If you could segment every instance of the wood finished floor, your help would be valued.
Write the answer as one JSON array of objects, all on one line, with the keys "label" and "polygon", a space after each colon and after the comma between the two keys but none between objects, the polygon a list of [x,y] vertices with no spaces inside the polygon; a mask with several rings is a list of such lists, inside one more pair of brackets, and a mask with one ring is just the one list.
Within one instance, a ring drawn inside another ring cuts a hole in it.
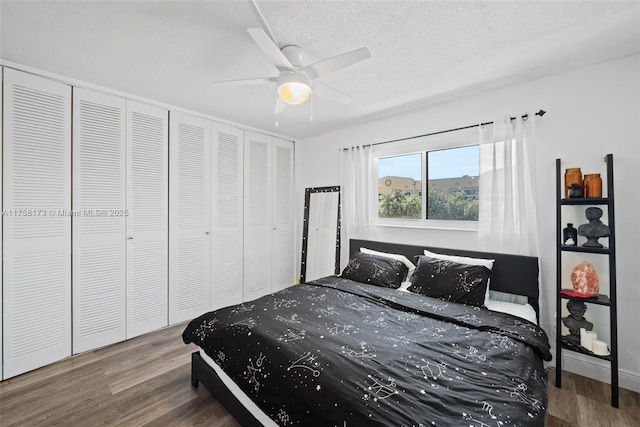
[{"label": "wood finished floor", "polygon": [[[197,347],[184,345],[180,336],[185,325],[177,325],[144,336],[67,359],[0,383],[0,423],[1,427],[18,426],[163,426],[199,426],[230,427],[239,425],[202,385],[197,390],[190,386],[190,354]],[[563,373],[563,389],[557,389],[553,383],[555,374],[549,371],[549,403],[545,425],[554,427],[575,426],[587,426],[636,427],[640,425],[640,394],[620,389],[620,410],[610,407],[610,390],[609,385],[569,373]]]}]

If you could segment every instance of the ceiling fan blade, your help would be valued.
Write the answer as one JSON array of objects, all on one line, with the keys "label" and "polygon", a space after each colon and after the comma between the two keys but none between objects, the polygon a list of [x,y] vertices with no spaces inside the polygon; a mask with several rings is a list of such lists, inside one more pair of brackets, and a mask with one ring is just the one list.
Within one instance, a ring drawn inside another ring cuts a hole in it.
[{"label": "ceiling fan blade", "polygon": [[345,94],[331,87],[321,83],[315,81],[312,85],[313,94],[341,103],[345,104],[349,104],[352,100],[352,98]]},{"label": "ceiling fan blade", "polygon": [[256,28],[248,28],[247,30],[251,36],[261,49],[266,56],[272,61],[279,71],[287,71],[296,72],[293,66],[274,42],[262,29]]},{"label": "ceiling fan blade", "polygon": [[277,82],[277,78],[256,78],[233,80],[227,81],[211,82],[210,84],[213,86],[223,87],[226,86],[249,85],[258,84],[264,84],[268,83]]},{"label": "ceiling fan blade", "polygon": [[370,51],[365,47],[326,59],[302,68],[302,71],[312,80],[339,70],[371,57]]},{"label": "ceiling fan blade", "polygon": [[287,105],[286,101],[285,103],[278,95],[277,101],[276,99],[276,104],[274,112],[275,114],[279,114],[283,112],[285,109]]}]

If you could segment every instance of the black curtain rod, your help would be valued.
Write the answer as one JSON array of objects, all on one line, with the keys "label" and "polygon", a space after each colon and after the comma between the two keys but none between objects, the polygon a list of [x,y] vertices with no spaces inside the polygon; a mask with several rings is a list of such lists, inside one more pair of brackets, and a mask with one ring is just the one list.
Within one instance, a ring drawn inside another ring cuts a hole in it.
[{"label": "black curtain rod", "polygon": [[[368,147],[390,143],[414,139],[436,135],[456,131],[463,130],[486,125],[492,124],[495,122],[491,121],[478,124],[471,125],[439,131],[425,134],[385,141],[368,144],[362,146],[364,147]],[[541,117],[547,112],[541,109],[534,114]],[[526,121],[528,117],[528,114],[520,116]],[[347,151],[351,148],[347,147],[342,149],[342,151]],[[511,117],[510,120],[515,120],[517,117]]]}]

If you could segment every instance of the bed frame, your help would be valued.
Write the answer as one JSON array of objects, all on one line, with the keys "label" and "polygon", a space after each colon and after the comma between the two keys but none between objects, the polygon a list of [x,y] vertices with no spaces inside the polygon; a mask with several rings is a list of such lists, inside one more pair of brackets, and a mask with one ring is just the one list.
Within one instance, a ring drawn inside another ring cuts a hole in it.
[{"label": "bed frame", "polygon": [[[402,254],[411,260],[416,255],[422,254],[424,249],[434,252],[449,255],[457,255],[478,258],[495,259],[490,286],[492,290],[513,294],[525,296],[539,318],[538,258],[525,256],[473,251],[391,243],[364,240],[350,239],[350,255],[359,251],[361,247],[383,252]],[[205,362],[198,351],[192,353],[191,385],[197,389],[200,381],[212,394],[231,414],[243,427],[259,427],[263,426],[256,418],[235,396],[227,387],[214,370]]]}]

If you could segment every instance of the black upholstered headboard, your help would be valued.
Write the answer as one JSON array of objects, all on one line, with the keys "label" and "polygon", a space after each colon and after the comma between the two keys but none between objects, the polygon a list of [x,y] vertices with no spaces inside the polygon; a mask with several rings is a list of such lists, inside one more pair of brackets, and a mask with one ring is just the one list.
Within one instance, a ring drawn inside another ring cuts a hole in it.
[{"label": "black upholstered headboard", "polygon": [[349,249],[351,255],[359,251],[362,246],[374,250],[391,253],[402,254],[412,261],[415,255],[422,255],[424,249],[437,253],[449,255],[457,255],[478,258],[495,259],[490,285],[491,290],[520,295],[527,297],[529,303],[534,309],[539,320],[539,288],[538,277],[539,273],[538,258],[526,256],[453,249],[382,242],[365,240],[351,239]]}]

